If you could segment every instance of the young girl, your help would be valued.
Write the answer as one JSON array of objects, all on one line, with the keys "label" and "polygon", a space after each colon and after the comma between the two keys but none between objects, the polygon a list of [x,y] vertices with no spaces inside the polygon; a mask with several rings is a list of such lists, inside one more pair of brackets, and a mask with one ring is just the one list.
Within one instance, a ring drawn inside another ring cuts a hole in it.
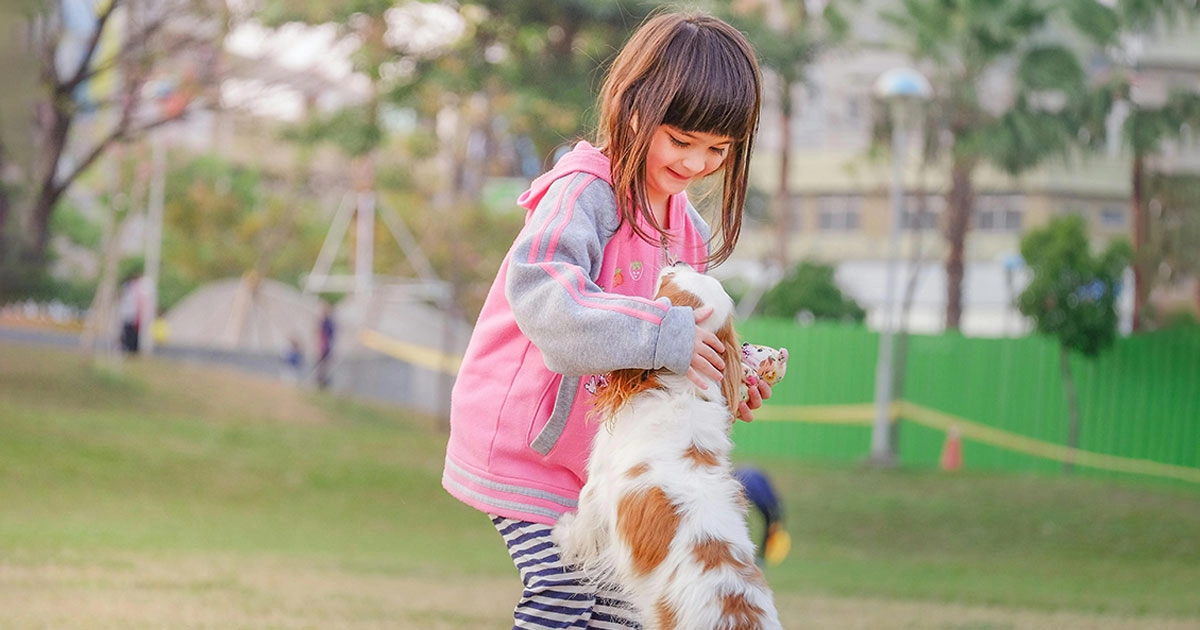
[{"label": "young girl", "polygon": [[[549,529],[562,513],[574,510],[584,478],[590,442],[599,425],[586,417],[603,374],[619,368],[664,368],[686,374],[702,387],[701,373],[718,381],[723,367],[721,342],[695,325],[712,313],[652,300],[660,267],[681,260],[701,270],[728,258],[739,236],[750,155],[761,101],[760,75],[753,51],[740,32],[707,14],[665,14],[650,19],[636,32],[614,62],[601,92],[598,146],[580,142],[521,196],[518,202],[528,210],[526,224],[500,268],[478,320],[452,394],[451,429],[442,484],[454,497],[490,515],[505,541],[526,587],[515,611],[515,628],[638,628],[632,612],[561,563]],[[710,254],[710,229],[683,193],[688,184],[715,173],[723,174],[719,240]],[[752,388],[739,416],[745,421],[771,392],[764,382]]]}]

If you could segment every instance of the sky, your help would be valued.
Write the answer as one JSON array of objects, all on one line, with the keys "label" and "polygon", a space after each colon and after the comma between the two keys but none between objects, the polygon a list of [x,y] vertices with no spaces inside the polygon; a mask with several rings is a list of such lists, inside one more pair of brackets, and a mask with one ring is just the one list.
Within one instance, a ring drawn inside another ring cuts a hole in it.
[{"label": "sky", "polygon": [[[337,24],[307,25],[291,22],[278,28],[268,28],[253,19],[244,19],[232,30],[225,40],[225,51],[246,59],[269,61],[282,70],[294,72],[299,85],[305,79],[317,79],[322,86],[315,105],[321,110],[331,110],[362,100],[369,88],[367,77],[354,71],[351,57],[360,45],[356,35],[341,32]],[[460,36],[464,30],[463,21],[451,7],[433,3],[411,2],[387,11],[388,30],[384,40],[395,48],[419,53],[433,51]],[[304,99],[300,90],[286,82],[269,82],[257,77],[239,77],[226,80],[222,86],[222,105],[247,109],[256,114],[289,121],[299,120],[304,115]],[[406,67],[398,65],[384,69],[384,76],[404,73]],[[245,10],[245,0],[229,0],[234,13]]]}]

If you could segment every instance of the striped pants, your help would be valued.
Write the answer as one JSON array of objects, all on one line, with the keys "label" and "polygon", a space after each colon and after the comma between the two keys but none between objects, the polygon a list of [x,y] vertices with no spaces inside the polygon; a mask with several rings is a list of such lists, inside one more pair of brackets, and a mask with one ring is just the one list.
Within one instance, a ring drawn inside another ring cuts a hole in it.
[{"label": "striped pants", "polygon": [[491,515],[493,523],[503,538],[524,585],[522,597],[514,611],[514,629],[602,629],[615,630],[641,627],[634,619],[635,615],[617,593],[598,590],[594,584],[588,584],[582,574],[562,564],[557,547],[550,538],[550,526]]}]

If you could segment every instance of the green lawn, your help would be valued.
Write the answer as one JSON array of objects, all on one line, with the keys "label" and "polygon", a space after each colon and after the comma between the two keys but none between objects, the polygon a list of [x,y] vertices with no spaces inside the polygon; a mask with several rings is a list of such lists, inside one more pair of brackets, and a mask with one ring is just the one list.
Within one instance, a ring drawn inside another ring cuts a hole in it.
[{"label": "green lawn", "polygon": [[[190,581],[179,577],[180,598],[241,597],[239,606],[252,611],[263,605],[252,576],[263,573],[262,584],[333,571],[356,582],[351,590],[320,583],[312,592],[339,590],[337,614],[354,614],[360,626],[396,613],[368,595],[378,579],[380,595],[407,580],[448,585],[447,606],[413,612],[405,627],[450,628],[505,627],[503,603],[472,616],[453,612],[478,586],[480,594],[516,585],[515,573],[487,519],[446,496],[439,484],[445,437],[434,419],[299,390],[268,380],[149,359],[86,365],[73,353],[30,346],[0,344],[0,591],[14,587],[78,589],[91,583],[123,592],[117,578],[86,576],[107,566],[156,574],[163,566],[212,558]],[[763,460],[786,499],[793,550],[786,563],[768,569],[768,578],[781,600],[798,609],[821,597],[839,601],[896,601],[1144,619],[1173,618],[1191,628],[1200,622],[1200,488],[1086,478],[982,475],[819,466],[780,460]],[[6,620],[0,595],[0,627],[55,627],[47,617]],[[271,607],[311,606],[276,592]],[[121,618],[154,617],[150,603]],[[288,588],[295,597],[308,582],[293,581]],[[1025,627],[1019,621],[970,627]],[[896,627],[967,627],[950,623]],[[144,592],[147,581],[130,578]],[[264,627],[248,620],[239,627]]]},{"label": "green lawn", "polygon": [[131,361],[89,368],[73,354],[19,346],[1,346],[4,359],[0,377],[0,505],[16,507],[0,512],[0,552],[78,549],[246,553],[321,559],[407,572],[510,571],[508,561],[486,519],[452,500],[438,485],[445,440],[431,419],[305,393],[275,381],[167,363]]}]

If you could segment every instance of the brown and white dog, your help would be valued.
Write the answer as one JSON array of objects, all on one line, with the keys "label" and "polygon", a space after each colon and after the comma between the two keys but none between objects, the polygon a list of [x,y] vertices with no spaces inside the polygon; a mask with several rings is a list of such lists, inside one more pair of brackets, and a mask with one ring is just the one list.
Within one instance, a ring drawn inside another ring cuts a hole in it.
[{"label": "brown and white dog", "polygon": [[663,270],[657,295],[669,297],[673,305],[714,306],[714,312],[700,325],[717,334],[725,348],[725,373],[721,381],[701,390],[683,374],[636,369],[613,372],[596,400],[596,415],[606,424],[596,435],[588,465],[588,480],[581,493],[577,512],[560,518],[552,533],[566,563],[578,567],[595,580],[618,588],[635,607],[646,630],[768,630],[781,628],[771,592],[755,562],[754,549],[746,519],[747,509],[742,488],[732,473],[730,431],[740,398],[738,391],[743,375],[739,346],[732,326],[733,303],[718,281],[681,264]]}]

